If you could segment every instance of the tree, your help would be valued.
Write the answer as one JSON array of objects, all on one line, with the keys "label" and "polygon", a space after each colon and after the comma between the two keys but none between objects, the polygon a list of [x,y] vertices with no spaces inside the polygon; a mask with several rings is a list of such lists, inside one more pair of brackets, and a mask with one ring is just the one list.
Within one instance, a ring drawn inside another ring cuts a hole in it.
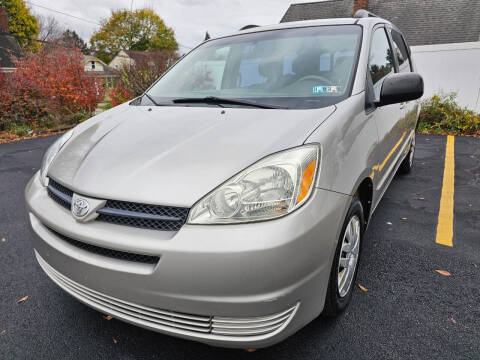
[{"label": "tree", "polygon": [[54,17],[50,16],[46,17],[47,16],[37,15],[37,19],[39,27],[39,32],[38,39],[44,42],[49,41],[56,40],[60,38],[63,31],[62,27]]},{"label": "tree", "polygon": [[30,14],[30,11],[23,0],[2,0],[1,4],[6,10],[8,19],[8,23],[11,34],[15,37],[18,42],[23,49],[28,51],[37,50],[39,47],[39,43],[35,39],[37,38],[39,31],[38,21],[34,16]]},{"label": "tree", "polygon": [[205,37],[204,41],[206,41],[210,39],[211,37],[209,33],[208,34],[208,30],[205,35]]},{"label": "tree", "polygon": [[90,40],[91,48],[101,58],[107,62],[120,50],[138,50],[142,51],[147,50],[178,50],[178,44],[175,38],[173,29],[167,27],[162,19],[150,9],[145,8],[132,11],[128,10],[124,10],[112,11],[110,18],[101,20],[101,28],[93,34]]},{"label": "tree", "polygon": [[144,93],[151,85],[157,79],[171,66],[180,58],[175,51],[162,50],[164,51],[147,51],[144,56],[136,58],[133,66],[123,68],[121,78],[116,87],[110,92],[109,96],[112,101],[112,105],[115,106]]},{"label": "tree", "polygon": [[69,47],[73,47],[77,48],[81,50],[83,54],[88,54],[88,50],[87,45],[83,39],[79,37],[79,36],[74,30],[66,29],[62,34],[60,38],[64,45],[64,46]]}]

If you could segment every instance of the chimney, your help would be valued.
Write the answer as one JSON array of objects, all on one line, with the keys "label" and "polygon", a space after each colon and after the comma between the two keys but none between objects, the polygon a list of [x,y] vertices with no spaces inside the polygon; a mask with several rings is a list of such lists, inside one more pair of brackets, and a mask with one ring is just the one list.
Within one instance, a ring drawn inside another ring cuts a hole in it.
[{"label": "chimney", "polygon": [[368,0],[354,0],[353,12],[353,16],[358,10],[363,9],[368,10]]},{"label": "chimney", "polygon": [[8,20],[6,10],[5,8],[0,6],[0,32],[10,33],[9,32]]}]

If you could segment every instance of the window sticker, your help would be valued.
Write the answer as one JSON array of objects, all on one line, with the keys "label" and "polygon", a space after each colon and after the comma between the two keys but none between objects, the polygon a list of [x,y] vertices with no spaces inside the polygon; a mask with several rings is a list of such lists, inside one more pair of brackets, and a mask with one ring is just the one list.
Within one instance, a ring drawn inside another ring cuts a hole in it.
[{"label": "window sticker", "polygon": [[312,93],[315,94],[321,94],[319,95],[326,94],[335,94],[340,93],[340,86],[313,86]]}]

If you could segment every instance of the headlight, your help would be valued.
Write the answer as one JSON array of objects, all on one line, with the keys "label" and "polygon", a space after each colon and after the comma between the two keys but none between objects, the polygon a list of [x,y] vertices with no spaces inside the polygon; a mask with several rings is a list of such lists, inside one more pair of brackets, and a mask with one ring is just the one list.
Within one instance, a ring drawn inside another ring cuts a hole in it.
[{"label": "headlight", "polygon": [[213,224],[238,223],[271,219],[285,215],[295,210],[307,200],[312,190],[318,167],[320,152],[319,145],[305,145],[268,156],[244,170],[232,178],[202,199],[191,209],[188,220],[189,224]]},{"label": "headlight", "polygon": [[52,144],[48,149],[44,155],[42,162],[41,171],[40,176],[41,174],[41,181],[44,186],[48,186],[47,177],[48,170],[53,160],[57,154],[64,145],[71,137],[73,134],[73,129],[65,133]]}]

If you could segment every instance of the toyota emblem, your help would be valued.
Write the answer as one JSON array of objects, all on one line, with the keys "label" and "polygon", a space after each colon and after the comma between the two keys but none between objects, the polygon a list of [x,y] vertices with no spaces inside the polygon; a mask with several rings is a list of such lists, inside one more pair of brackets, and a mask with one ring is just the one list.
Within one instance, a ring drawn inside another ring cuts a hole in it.
[{"label": "toyota emblem", "polygon": [[73,215],[77,217],[83,217],[88,213],[89,209],[89,204],[87,200],[81,198],[77,199],[76,199],[73,205],[72,210]]}]

